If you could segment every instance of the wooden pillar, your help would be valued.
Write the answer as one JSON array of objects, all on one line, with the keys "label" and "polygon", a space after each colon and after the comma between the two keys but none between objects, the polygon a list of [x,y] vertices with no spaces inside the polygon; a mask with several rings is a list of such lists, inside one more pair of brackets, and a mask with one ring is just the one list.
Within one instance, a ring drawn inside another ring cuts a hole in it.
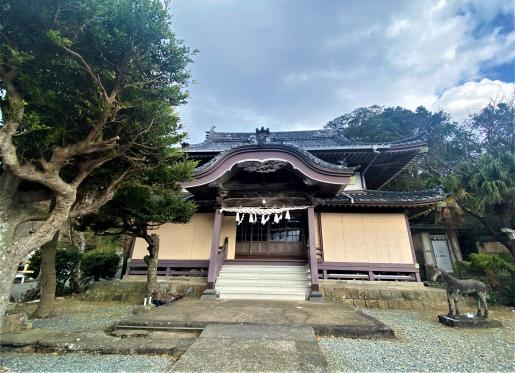
[{"label": "wooden pillar", "polygon": [[309,259],[311,278],[311,287],[310,300],[320,300],[322,296],[319,290],[318,267],[316,251],[315,226],[315,220],[314,207],[308,207],[307,211],[308,219],[309,250]]},{"label": "wooden pillar", "polygon": [[210,257],[208,271],[208,276],[207,289],[213,290],[216,279],[216,275],[215,271],[216,261],[218,253],[222,222],[223,214],[218,208],[215,213],[213,228],[211,247]]}]

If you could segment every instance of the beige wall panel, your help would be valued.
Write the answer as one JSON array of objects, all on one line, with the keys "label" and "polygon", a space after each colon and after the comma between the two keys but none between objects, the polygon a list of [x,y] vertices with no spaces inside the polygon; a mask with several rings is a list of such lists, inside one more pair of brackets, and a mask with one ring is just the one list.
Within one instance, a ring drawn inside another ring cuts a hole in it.
[{"label": "beige wall panel", "polygon": [[213,227],[214,217],[214,213],[204,213],[200,214],[196,214],[195,217],[197,217],[194,221],[194,226],[193,243],[191,251],[191,255],[189,259],[200,260],[209,259],[210,255]]},{"label": "beige wall panel", "polygon": [[410,242],[404,214],[398,213],[321,213],[322,237],[324,248],[324,260],[330,262],[349,262],[413,264]]},{"label": "beige wall panel", "polygon": [[[194,215],[188,223],[184,224],[176,224],[168,223],[161,226],[156,231],[160,238],[160,244],[159,259],[164,259],[191,260],[189,259],[202,260],[209,259],[213,224],[214,214],[208,213],[200,213]],[[143,239],[137,238],[132,257],[134,259],[142,259],[147,253],[146,249],[147,245]]]},{"label": "beige wall panel", "polygon": [[225,237],[228,237],[228,254],[227,259],[235,259],[235,251],[236,231],[237,225],[235,220],[235,216],[223,216],[222,227],[220,237],[220,241],[219,246],[223,245]]},{"label": "beige wall panel", "polygon": [[134,248],[133,250],[132,257],[130,258],[137,259],[143,259],[144,256],[148,253],[147,249],[146,249],[148,245],[147,244],[143,239],[139,238],[137,238],[135,242]]}]

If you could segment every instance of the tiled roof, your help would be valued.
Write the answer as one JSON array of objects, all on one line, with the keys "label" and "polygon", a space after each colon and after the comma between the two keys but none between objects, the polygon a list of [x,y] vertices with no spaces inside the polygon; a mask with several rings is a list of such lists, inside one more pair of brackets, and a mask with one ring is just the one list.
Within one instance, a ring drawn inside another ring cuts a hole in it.
[{"label": "tiled roof", "polygon": [[323,200],[323,203],[327,205],[371,205],[396,206],[405,206],[419,204],[427,204],[439,202],[445,199],[445,192],[440,188],[434,188],[436,189],[431,189],[415,191],[388,191],[374,190],[352,191],[345,192],[345,194],[342,193],[332,198]]},{"label": "tiled roof", "polygon": [[[285,143],[295,145],[304,149],[331,148],[355,144],[355,142],[347,139],[336,130],[330,129],[322,130],[300,131],[270,132],[269,137],[271,142],[276,143]],[[206,139],[201,143],[189,145],[188,151],[196,151],[219,152],[232,147],[240,145],[253,144],[256,140],[256,132],[235,133],[210,131],[206,133]]]},{"label": "tiled roof", "polygon": [[[270,143],[283,144],[290,144],[309,151],[340,150],[372,149],[372,147],[387,148],[391,146],[418,144],[422,145],[424,141],[421,136],[385,143],[365,143],[346,138],[340,131],[333,129],[323,129],[319,130],[293,131],[271,132],[267,135]],[[256,132],[215,132],[214,130],[206,132],[206,138],[203,142],[189,145],[187,151],[193,153],[218,153],[237,146],[247,145],[256,143]]]}]

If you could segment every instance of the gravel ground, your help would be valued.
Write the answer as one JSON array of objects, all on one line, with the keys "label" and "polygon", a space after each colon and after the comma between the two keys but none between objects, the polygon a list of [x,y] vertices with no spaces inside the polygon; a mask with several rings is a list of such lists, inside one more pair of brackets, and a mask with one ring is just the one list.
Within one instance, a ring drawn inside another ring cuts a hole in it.
[{"label": "gravel ground", "polygon": [[[72,298],[56,299],[56,316],[48,319],[35,319],[31,320],[34,328],[52,329],[66,331],[98,330],[102,330],[123,318],[132,315],[132,309],[136,306],[110,302],[85,302]],[[31,314],[36,307],[36,304],[25,305],[22,311]]]},{"label": "gravel ground", "polygon": [[[0,372],[53,372],[57,373],[66,372],[156,372],[169,371],[175,360],[169,356],[127,355],[103,355],[72,353],[58,354],[1,352],[0,357]],[[66,331],[102,330],[119,320],[132,314],[133,305],[126,305],[114,302],[83,302],[77,298],[56,299],[56,317],[47,319],[32,319],[33,327]],[[26,304],[21,307],[20,311],[30,313],[35,310],[37,304]]]},{"label": "gravel ground", "polygon": [[362,310],[366,313],[380,320],[394,329],[399,340],[377,340],[334,338],[320,338],[319,343],[330,365],[331,370],[349,372],[382,371],[419,371],[428,372],[451,371],[515,371],[515,317],[511,311],[493,311],[493,317],[503,322],[504,328],[474,330],[454,329],[439,324],[434,313],[421,311],[396,311]]},{"label": "gravel ground", "polygon": [[0,372],[36,372],[41,373],[82,372],[86,373],[93,372],[103,372],[107,373],[116,372],[165,372],[170,370],[174,362],[171,357],[159,356],[131,355],[96,355],[90,354],[68,353],[62,355],[51,354],[5,353],[0,356]]},{"label": "gravel ground", "polygon": [[67,331],[96,330],[102,330],[123,318],[129,316],[134,306],[94,306],[83,311],[70,314],[58,314],[56,317],[48,319],[38,319],[32,320],[33,327],[38,328],[51,329]]}]

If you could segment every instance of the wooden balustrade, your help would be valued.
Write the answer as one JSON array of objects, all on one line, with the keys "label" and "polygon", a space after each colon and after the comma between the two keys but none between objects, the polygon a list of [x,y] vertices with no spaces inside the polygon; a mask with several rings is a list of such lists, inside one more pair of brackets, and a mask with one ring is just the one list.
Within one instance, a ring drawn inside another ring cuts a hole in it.
[{"label": "wooden balustrade", "polygon": [[228,250],[228,237],[225,237],[224,241],[223,246],[219,247],[216,259],[216,265],[214,270],[215,272],[215,282],[223,265],[227,258]]}]

